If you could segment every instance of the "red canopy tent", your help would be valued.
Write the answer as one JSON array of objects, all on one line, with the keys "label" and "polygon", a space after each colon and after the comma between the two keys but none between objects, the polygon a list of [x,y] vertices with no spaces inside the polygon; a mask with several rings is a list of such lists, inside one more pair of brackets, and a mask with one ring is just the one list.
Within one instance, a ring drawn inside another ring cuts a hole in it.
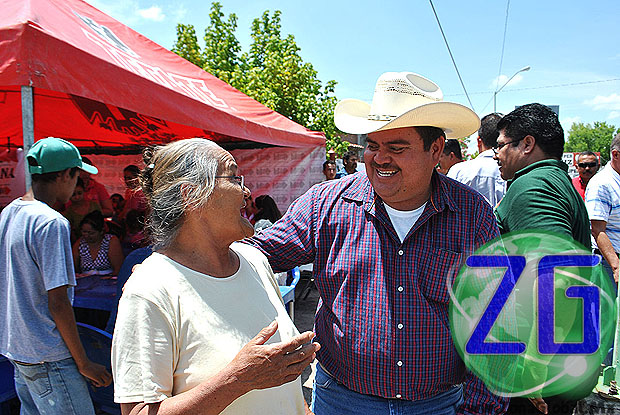
[{"label": "red canopy tent", "polygon": [[291,147],[313,147],[325,145],[323,133],[311,131],[275,112],[89,5],[79,0],[0,0],[0,131],[0,146],[24,146],[26,151],[32,142],[47,136],[56,136],[68,139],[87,152],[135,150],[147,144],[162,143],[189,137],[206,137],[224,145],[240,147],[273,145]]}]

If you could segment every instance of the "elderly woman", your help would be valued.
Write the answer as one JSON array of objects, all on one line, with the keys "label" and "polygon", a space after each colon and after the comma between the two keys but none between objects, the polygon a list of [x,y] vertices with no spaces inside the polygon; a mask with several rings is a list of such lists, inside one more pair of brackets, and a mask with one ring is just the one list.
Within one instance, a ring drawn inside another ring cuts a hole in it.
[{"label": "elderly woman", "polygon": [[171,143],[146,156],[147,167],[142,174],[142,187],[150,205],[150,231],[156,251],[139,266],[126,284],[120,301],[112,348],[112,363],[115,386],[115,400],[121,404],[122,414],[303,414],[308,410],[302,395],[299,375],[314,357],[320,345],[310,342],[314,334],[309,332],[299,335],[283,305],[271,270],[265,257],[253,247],[234,242],[254,234],[252,226],[240,213],[249,190],[243,186],[243,176],[238,176],[236,163],[230,154],[212,142],[202,139],[190,139]]}]

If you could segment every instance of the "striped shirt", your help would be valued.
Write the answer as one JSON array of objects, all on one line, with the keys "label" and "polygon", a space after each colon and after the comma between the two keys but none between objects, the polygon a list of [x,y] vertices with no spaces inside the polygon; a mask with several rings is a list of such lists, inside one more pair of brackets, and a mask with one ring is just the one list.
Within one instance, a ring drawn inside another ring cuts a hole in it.
[{"label": "striped shirt", "polygon": [[449,297],[446,287],[446,278],[452,277],[466,256],[485,243],[499,235],[491,207],[482,196],[470,188],[434,172],[430,197],[422,214],[401,242],[391,223],[383,202],[375,193],[365,173],[361,172],[341,179],[317,184],[292,204],[284,217],[273,226],[249,240],[266,254],[274,270],[282,271],[313,261],[315,282],[321,296],[315,322],[316,339],[322,346],[317,357],[326,370],[350,389],[365,394],[410,400],[425,399],[445,391],[466,379],[464,413],[499,413],[507,408],[508,400],[491,395],[480,380],[468,374],[453,344],[449,329],[448,312]]},{"label": "striped shirt", "polygon": [[[602,170],[590,179],[586,188],[585,195],[585,200],[586,206],[590,220],[599,220],[607,222],[605,233],[609,238],[613,247],[616,252],[620,252],[620,175],[611,165],[610,161]],[[593,246],[598,249],[598,247],[593,239]]]}]

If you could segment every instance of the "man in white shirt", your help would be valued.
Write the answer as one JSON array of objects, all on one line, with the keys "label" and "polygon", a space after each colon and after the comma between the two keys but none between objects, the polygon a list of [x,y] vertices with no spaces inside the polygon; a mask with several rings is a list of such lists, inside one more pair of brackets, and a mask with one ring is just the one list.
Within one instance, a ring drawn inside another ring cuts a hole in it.
[{"label": "man in white shirt", "polygon": [[437,168],[438,172],[447,175],[451,168],[455,165],[463,161],[460,143],[457,139],[446,139],[444,149],[440,156],[438,166]]},{"label": "man in white shirt", "polygon": [[457,164],[452,167],[448,173],[447,176],[467,185],[473,188],[483,195],[488,202],[493,206],[497,205],[504,195],[506,187],[506,182],[501,178],[497,162],[493,159],[494,153],[493,149],[497,144],[498,133],[497,129],[497,125],[502,116],[497,113],[492,113],[482,118],[477,140],[479,155],[474,159]]},{"label": "man in white shirt", "polygon": [[610,148],[611,158],[608,164],[588,182],[585,192],[585,198],[586,206],[590,220],[593,239],[594,252],[604,257],[603,265],[617,283],[619,272],[619,263],[618,254],[620,250],[620,134],[617,134],[612,141]]}]

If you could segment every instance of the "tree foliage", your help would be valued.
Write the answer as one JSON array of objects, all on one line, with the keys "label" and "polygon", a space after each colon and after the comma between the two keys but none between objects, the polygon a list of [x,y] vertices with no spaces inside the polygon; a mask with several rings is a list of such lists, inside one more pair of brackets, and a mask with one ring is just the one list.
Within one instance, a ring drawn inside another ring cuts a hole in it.
[{"label": "tree foliage", "polygon": [[204,38],[205,44],[203,55],[203,69],[215,76],[228,83],[232,83],[240,63],[240,58],[241,46],[236,37],[235,33],[237,26],[237,17],[234,13],[229,15],[227,20],[225,20],[219,3],[213,3],[209,16],[210,22],[206,29]]},{"label": "tree foliage", "polygon": [[565,152],[580,152],[588,150],[595,152],[600,152],[602,163],[606,163],[609,159],[610,147],[611,141],[616,133],[620,132],[620,129],[617,130],[615,126],[602,122],[597,121],[592,124],[577,123],[573,123],[568,133],[568,139],[565,145]]},{"label": "tree foliage", "polygon": [[312,130],[324,132],[327,138],[327,149],[333,148],[339,153],[346,151],[333,120],[333,111],[337,101],[334,92],[336,81],[330,80],[324,84],[317,78],[317,72],[310,63],[303,60],[293,34],[283,36],[281,32],[281,11],[271,13],[267,10],[252,22],[251,29],[252,42],[248,52],[243,52],[235,33],[237,26],[237,16],[233,13],[226,18],[220,3],[215,2],[211,4],[210,21],[205,30],[205,46],[203,50],[199,46],[193,25],[177,24],[177,39],[172,51],[221,79],[275,111]]},{"label": "tree foliage", "polygon": [[191,25],[178,24],[176,29],[177,31],[177,39],[171,51],[175,53],[187,60],[204,69],[204,61],[201,49],[198,43],[194,27]]}]

